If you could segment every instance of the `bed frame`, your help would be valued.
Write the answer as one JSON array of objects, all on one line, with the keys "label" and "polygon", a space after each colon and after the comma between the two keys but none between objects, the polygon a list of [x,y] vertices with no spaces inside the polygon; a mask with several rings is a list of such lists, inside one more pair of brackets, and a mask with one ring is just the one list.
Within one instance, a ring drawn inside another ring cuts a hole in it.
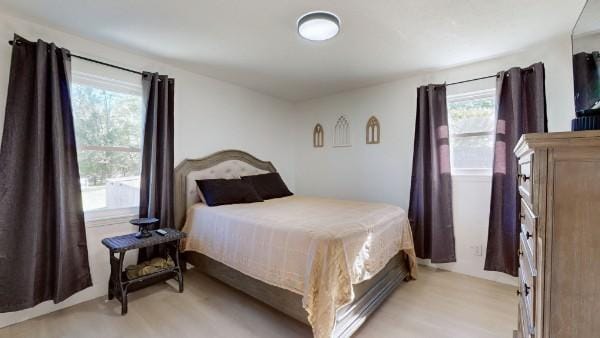
[{"label": "bed frame", "polygon": [[[204,158],[182,161],[175,169],[175,223],[179,230],[184,226],[187,208],[198,201],[198,196],[195,180],[211,178],[233,178],[245,175],[250,175],[277,171],[271,162],[262,161],[245,152],[237,150],[225,150],[208,156]],[[408,279],[409,271],[405,254],[400,252],[389,261],[383,270],[370,279],[354,286],[355,300],[337,311],[333,337],[350,337],[383,302],[403,281]],[[299,321],[308,324],[307,315],[302,306],[302,296],[287,290],[270,285],[246,275],[206,256],[195,252],[184,252],[184,259],[208,275],[265,303]]]}]

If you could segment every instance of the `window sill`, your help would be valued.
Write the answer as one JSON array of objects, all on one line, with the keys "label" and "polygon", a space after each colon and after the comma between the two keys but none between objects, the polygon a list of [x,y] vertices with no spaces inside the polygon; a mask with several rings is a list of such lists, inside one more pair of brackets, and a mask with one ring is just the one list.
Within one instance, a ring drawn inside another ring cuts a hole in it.
[{"label": "window sill", "polygon": [[464,176],[471,177],[491,177],[493,173],[491,168],[486,169],[482,168],[472,169],[466,169],[460,168],[462,169],[457,169],[453,168],[451,171],[451,176],[454,177],[460,177]]},{"label": "window sill", "polygon": [[492,174],[452,174],[452,180],[458,181],[469,182],[491,182],[492,178]]},{"label": "window sill", "polygon": [[85,223],[86,228],[93,228],[107,226],[122,224],[129,224],[130,219],[138,218],[138,215],[132,213],[130,214],[121,215],[115,216],[102,217],[92,218],[86,218]]}]

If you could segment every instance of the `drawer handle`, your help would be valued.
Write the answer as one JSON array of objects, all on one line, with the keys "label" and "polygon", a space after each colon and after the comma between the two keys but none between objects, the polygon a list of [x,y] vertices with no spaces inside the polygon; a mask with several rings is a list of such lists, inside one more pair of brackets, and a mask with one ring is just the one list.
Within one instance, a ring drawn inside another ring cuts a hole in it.
[{"label": "drawer handle", "polygon": [[519,256],[523,256],[523,251],[521,250],[519,250],[518,253]]},{"label": "drawer handle", "polygon": [[529,231],[527,231],[526,234],[526,238],[529,239],[533,237],[532,234],[531,235]]},{"label": "drawer handle", "polygon": [[526,284],[528,283],[524,283],[525,293],[526,298],[529,294],[530,287]]},{"label": "drawer handle", "polygon": [[530,177],[524,174],[518,174],[517,176],[518,178],[523,180],[523,182],[525,182],[530,179]]},{"label": "drawer handle", "polygon": [[517,296],[520,296],[521,294],[521,292],[518,288],[516,291]]}]

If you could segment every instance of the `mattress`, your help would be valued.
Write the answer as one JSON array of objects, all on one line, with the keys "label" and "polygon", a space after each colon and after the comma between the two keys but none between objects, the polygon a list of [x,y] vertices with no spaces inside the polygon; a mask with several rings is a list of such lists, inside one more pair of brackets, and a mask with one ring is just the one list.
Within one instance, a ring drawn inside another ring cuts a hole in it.
[{"label": "mattress", "polygon": [[285,289],[301,295],[315,337],[326,337],[330,335],[335,321],[335,311],[355,298],[352,285],[369,279],[385,267],[386,263],[401,250],[408,255],[413,278],[416,272],[416,261],[411,232],[406,213],[402,208],[386,204],[297,196],[291,196],[258,203],[227,205],[215,207],[209,207],[203,204],[195,204],[189,208],[183,231],[189,234],[183,244],[184,251],[198,252],[265,283]]}]

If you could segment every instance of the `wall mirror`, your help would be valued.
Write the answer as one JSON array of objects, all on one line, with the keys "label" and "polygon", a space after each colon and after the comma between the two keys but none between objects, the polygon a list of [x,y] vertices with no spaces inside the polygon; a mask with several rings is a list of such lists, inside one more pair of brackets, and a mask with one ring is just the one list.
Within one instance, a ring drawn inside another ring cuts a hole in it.
[{"label": "wall mirror", "polygon": [[380,142],[380,125],[379,121],[375,116],[371,116],[367,123],[366,128],[366,144],[379,144]]},{"label": "wall mirror", "polygon": [[574,92],[576,117],[572,123],[572,130],[600,129],[600,41],[600,0],[588,0],[585,5],[575,27],[572,32],[573,58]]},{"label": "wall mirror", "polygon": [[322,148],[324,145],[324,131],[321,125],[322,124],[317,123],[314,128],[313,131],[313,147],[318,148]]}]

